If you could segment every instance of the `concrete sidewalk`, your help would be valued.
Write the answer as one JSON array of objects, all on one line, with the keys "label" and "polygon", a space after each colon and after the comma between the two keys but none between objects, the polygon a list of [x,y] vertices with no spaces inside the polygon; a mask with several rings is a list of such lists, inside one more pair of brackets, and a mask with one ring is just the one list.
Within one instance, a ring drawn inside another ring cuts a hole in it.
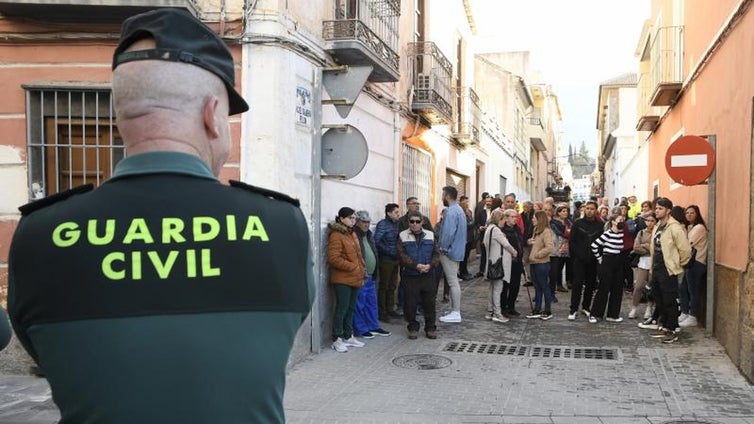
[{"label": "concrete sidewalk", "polygon": [[[559,303],[553,305],[554,318],[550,321],[530,320],[521,317],[504,324],[484,320],[489,290],[487,282],[479,279],[463,284],[462,324],[438,324],[438,340],[425,339],[422,331],[418,340],[407,340],[404,324],[387,325],[394,335],[367,340],[365,348],[352,348],[343,355],[328,349],[293,368],[289,375],[285,402],[288,421],[294,423],[613,423],[754,423],[754,389],[733,365],[720,345],[701,329],[685,330],[680,341],[672,345],[665,345],[637,327],[637,321],[589,324],[582,314],[574,323],[567,320],[570,293],[558,293]],[[529,311],[527,292],[523,287],[517,301],[521,313]],[[627,314],[629,303],[625,295],[623,317]],[[405,368],[405,363],[426,368]]]},{"label": "concrete sidewalk", "polygon": [[[484,320],[489,284],[479,279],[463,283],[463,322],[459,324],[438,324],[438,340],[425,339],[422,331],[418,340],[407,340],[405,324],[396,322],[385,326],[394,335],[366,340],[366,346],[340,354],[328,348],[296,365],[289,372],[285,403],[288,423],[601,423],[621,424],[644,423],[699,423],[754,424],[754,389],[735,368],[720,345],[700,329],[685,330],[680,341],[672,345],[664,345],[636,326],[636,320],[626,320],[622,323],[589,324],[582,314],[575,323],[566,320],[570,293],[558,293],[559,302],[553,306],[554,318],[550,321],[514,319],[504,325]],[[59,418],[45,380],[32,377],[0,375],[0,423],[53,423]],[[527,292],[522,287],[517,308],[523,313],[529,310]],[[628,312],[628,300],[625,296],[623,316]],[[440,312],[447,304],[438,303]]]}]

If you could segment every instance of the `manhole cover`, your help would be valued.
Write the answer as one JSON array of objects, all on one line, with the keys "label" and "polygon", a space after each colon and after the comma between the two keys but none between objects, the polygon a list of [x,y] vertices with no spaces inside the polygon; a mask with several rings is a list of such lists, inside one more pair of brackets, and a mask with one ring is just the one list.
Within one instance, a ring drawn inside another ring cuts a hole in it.
[{"label": "manhole cover", "polygon": [[395,365],[403,368],[423,370],[431,370],[444,368],[449,366],[452,362],[451,360],[443,356],[427,354],[415,354],[411,355],[406,355],[394,358],[392,362]]}]

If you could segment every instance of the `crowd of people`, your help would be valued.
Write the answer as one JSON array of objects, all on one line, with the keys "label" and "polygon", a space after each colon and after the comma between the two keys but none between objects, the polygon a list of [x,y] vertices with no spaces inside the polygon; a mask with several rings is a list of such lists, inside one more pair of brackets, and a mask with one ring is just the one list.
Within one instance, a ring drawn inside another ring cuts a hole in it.
[{"label": "crowd of people", "polygon": [[[638,320],[639,328],[655,330],[651,335],[669,344],[677,341],[681,328],[698,326],[699,300],[706,273],[707,227],[698,206],[681,207],[664,197],[639,203],[635,195],[617,199],[611,208],[609,198],[570,203],[547,198],[542,201],[518,201],[514,192],[502,196],[485,193],[473,208],[467,196],[459,196],[455,187],[443,187],[442,198],[444,207],[436,225],[420,212],[421,203],[414,196],[406,199],[404,215],[399,204],[390,203],[385,206],[385,217],[376,224],[374,235],[369,229],[371,220],[367,212],[344,207],[330,226],[328,262],[331,269],[330,280],[336,294],[333,328],[333,348],[340,353],[365,344],[357,339],[391,335],[379,325],[398,318],[406,323],[408,339],[417,339],[421,325],[417,317],[423,316],[425,337],[437,338],[437,321],[450,324],[462,322],[460,281],[482,278],[490,284],[485,319],[502,324],[522,315],[516,307],[521,287],[534,286],[524,318],[548,321],[553,318],[552,304],[558,302],[557,294],[570,292],[568,321],[576,321],[581,314],[590,323],[620,323],[625,320],[621,310],[624,294],[630,295],[631,307],[625,317]],[[479,271],[472,276],[468,267],[470,258],[479,257]],[[447,304],[447,312],[437,317],[437,299],[440,286],[443,291],[438,303]]]}]

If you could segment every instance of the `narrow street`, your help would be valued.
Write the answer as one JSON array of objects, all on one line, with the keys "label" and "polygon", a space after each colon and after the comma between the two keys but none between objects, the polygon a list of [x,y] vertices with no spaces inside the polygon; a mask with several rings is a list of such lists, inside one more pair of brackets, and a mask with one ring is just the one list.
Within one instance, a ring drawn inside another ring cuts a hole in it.
[{"label": "narrow street", "polygon": [[[567,320],[570,293],[558,293],[559,302],[553,305],[554,318],[550,321],[530,320],[520,317],[503,324],[484,320],[488,283],[478,278],[463,284],[462,324],[438,324],[438,340],[427,340],[421,332],[418,340],[407,340],[405,326],[396,323],[386,326],[394,335],[367,340],[364,349],[351,348],[345,355],[329,349],[295,366],[289,374],[285,403],[288,423],[600,423],[630,424],[689,423],[754,423],[754,389],[737,370],[718,342],[699,328],[683,331],[682,340],[671,346],[648,336],[652,331],[639,329],[636,320],[625,319],[622,323],[589,324],[582,314],[574,323]],[[528,311],[527,292],[523,287],[518,299],[518,311]],[[401,360],[413,365],[420,364],[432,369],[405,368]],[[624,295],[622,317],[627,315],[629,302]],[[418,362],[412,360],[411,355],[420,355]]]}]

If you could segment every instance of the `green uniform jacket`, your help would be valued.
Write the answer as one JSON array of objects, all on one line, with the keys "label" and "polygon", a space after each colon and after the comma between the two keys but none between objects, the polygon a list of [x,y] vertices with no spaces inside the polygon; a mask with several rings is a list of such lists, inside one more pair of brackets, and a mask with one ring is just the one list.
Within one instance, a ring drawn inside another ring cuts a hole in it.
[{"label": "green uniform jacket", "polygon": [[11,246],[9,264],[9,313],[19,340],[45,372],[52,389],[53,400],[61,410],[62,423],[284,423],[282,402],[287,360],[298,328],[309,312],[314,292],[308,228],[296,201],[283,195],[237,183],[222,185],[199,158],[181,153],[157,152],[128,156],[117,165],[113,178],[95,190],[79,188],[25,206]]}]

